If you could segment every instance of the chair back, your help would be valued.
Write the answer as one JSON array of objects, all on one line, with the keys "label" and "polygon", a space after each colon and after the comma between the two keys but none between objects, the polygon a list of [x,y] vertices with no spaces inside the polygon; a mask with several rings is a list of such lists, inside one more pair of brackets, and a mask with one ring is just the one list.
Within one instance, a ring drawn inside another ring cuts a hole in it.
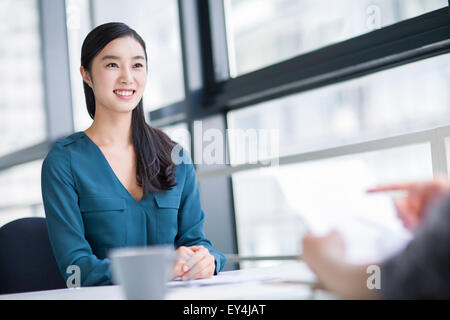
[{"label": "chair back", "polygon": [[29,217],[16,220],[8,223],[0,228],[0,294],[56,289],[61,288],[66,288],[64,280],[57,266],[49,240],[46,222],[46,218],[34,217]]}]

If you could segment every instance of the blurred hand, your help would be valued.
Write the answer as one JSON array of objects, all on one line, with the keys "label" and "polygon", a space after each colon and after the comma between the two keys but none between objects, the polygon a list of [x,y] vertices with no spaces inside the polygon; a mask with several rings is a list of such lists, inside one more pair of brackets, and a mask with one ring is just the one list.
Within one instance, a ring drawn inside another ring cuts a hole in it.
[{"label": "blurred hand", "polygon": [[187,269],[182,276],[182,280],[200,279],[204,278],[208,278],[214,275],[215,267],[215,260],[214,256],[209,253],[209,250],[202,246],[192,246],[188,248],[194,252],[194,253],[189,259],[186,263]]},{"label": "blurred hand", "polygon": [[189,270],[189,268],[187,265],[187,261],[193,256],[195,252],[190,248],[185,246],[180,246],[176,251],[176,260],[173,268],[172,279],[174,279],[178,277],[182,277],[185,272]]},{"label": "blurred hand", "polygon": [[349,264],[345,262],[345,243],[343,238],[338,231],[332,231],[324,236],[314,236],[308,233],[303,239],[303,251],[302,258],[317,277],[319,283],[318,287],[331,292],[345,299],[370,299],[378,297],[378,293],[368,289],[367,284],[367,267],[372,264],[366,265]]},{"label": "blurred hand", "polygon": [[344,260],[345,252],[345,245],[344,240],[339,232],[334,230],[324,236],[315,236],[309,233],[303,238],[303,248],[302,259],[306,262],[313,272],[320,276],[325,268],[329,265],[330,262],[340,262]]},{"label": "blurred hand", "polygon": [[428,206],[438,199],[440,197],[450,192],[450,188],[448,180],[443,177],[440,177],[430,181],[410,183],[400,184],[395,184],[383,186],[367,190],[368,193],[382,192],[389,191],[394,191],[398,190],[406,192],[406,196],[400,198],[394,199],[394,205],[396,209],[397,215],[402,222],[405,228],[414,231],[421,222]]}]

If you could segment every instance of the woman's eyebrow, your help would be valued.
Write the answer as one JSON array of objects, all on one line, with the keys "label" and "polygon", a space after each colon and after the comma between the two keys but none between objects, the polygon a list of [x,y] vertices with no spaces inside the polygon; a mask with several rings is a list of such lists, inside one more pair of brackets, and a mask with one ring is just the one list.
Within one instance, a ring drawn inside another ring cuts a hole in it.
[{"label": "woman's eyebrow", "polygon": [[[103,56],[101,60],[103,61],[104,60],[111,59],[116,60],[120,60],[120,57],[112,55],[105,55],[107,56]],[[131,59],[133,59],[145,60],[145,57],[138,55],[139,56],[135,56]]]},{"label": "woman's eyebrow", "polygon": [[117,56],[109,55],[105,55],[107,56],[103,56],[101,60],[104,61],[102,60],[112,59],[116,60],[120,60],[121,59]]}]

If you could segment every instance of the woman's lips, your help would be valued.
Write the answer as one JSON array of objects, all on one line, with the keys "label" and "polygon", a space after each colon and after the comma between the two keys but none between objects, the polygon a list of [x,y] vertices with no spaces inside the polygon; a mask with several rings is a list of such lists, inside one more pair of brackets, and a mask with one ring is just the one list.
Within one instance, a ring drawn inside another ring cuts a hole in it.
[{"label": "woman's lips", "polygon": [[136,91],[134,90],[123,90],[117,89],[119,90],[113,90],[114,94],[121,99],[125,100],[129,100],[133,98]]}]

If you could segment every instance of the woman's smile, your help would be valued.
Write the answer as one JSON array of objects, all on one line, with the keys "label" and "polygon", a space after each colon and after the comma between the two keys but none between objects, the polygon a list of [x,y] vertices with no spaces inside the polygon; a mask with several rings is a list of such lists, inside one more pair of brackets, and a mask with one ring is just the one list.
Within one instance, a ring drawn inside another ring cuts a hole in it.
[{"label": "woman's smile", "polygon": [[133,98],[135,94],[136,90],[130,89],[115,89],[113,91],[117,97],[118,97],[121,99],[128,100],[133,99]]}]

